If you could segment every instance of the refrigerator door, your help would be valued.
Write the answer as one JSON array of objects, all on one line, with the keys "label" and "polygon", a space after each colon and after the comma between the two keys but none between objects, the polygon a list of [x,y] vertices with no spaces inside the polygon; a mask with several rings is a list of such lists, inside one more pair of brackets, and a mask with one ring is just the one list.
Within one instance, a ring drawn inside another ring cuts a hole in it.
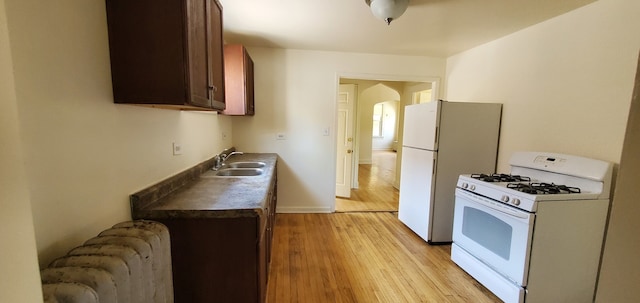
[{"label": "refrigerator door", "polygon": [[432,151],[407,147],[402,147],[403,156],[401,166],[401,180],[400,187],[398,219],[406,225],[422,238],[426,241],[430,241],[432,220],[431,218],[433,203],[433,188],[436,153]]},{"label": "refrigerator door", "polygon": [[406,106],[405,110],[403,130],[403,146],[413,147],[430,150],[437,150],[438,146],[437,142],[438,137],[439,111],[441,101],[410,105]]}]

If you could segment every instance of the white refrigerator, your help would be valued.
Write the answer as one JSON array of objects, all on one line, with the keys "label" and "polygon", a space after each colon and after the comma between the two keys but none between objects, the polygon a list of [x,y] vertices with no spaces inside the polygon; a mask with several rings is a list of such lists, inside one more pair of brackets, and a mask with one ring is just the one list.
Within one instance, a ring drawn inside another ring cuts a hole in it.
[{"label": "white refrigerator", "polygon": [[440,101],[405,106],[404,116],[398,218],[419,236],[431,244],[452,242],[452,236],[455,188],[457,179],[461,174],[484,173],[494,173],[496,168],[502,105],[494,103],[452,102]]}]

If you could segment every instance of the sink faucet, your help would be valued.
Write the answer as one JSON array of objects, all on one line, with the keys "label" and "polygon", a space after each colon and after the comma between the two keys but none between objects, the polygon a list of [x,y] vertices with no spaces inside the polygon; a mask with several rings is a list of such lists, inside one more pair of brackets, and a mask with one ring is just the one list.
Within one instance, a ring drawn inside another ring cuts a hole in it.
[{"label": "sink faucet", "polygon": [[227,159],[234,155],[241,155],[244,153],[242,152],[234,151],[228,154],[221,153],[221,154],[215,156],[214,161],[214,165],[212,169],[214,170],[218,170],[224,163]]},{"label": "sink faucet", "polygon": [[234,155],[242,155],[243,153],[244,152],[234,151],[226,155],[223,155],[222,162],[223,163],[230,157]]}]

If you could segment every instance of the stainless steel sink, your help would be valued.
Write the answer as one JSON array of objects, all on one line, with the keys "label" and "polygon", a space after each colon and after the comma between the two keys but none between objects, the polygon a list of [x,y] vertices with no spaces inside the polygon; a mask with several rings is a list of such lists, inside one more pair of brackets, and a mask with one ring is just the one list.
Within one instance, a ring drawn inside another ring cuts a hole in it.
[{"label": "stainless steel sink", "polygon": [[263,162],[258,162],[244,161],[242,162],[238,162],[226,163],[222,165],[222,169],[229,168],[261,168],[267,165]]},{"label": "stainless steel sink", "polygon": [[222,169],[215,172],[215,176],[257,176],[263,174],[263,170],[259,168],[225,168],[227,169]]}]

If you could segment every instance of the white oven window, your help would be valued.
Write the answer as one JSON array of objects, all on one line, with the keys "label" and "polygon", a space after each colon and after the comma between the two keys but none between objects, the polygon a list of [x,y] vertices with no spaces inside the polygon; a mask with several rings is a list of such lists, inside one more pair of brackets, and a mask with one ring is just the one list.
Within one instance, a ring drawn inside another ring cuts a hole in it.
[{"label": "white oven window", "polygon": [[470,207],[465,207],[463,212],[462,233],[467,237],[506,260],[510,260],[511,248],[511,240],[513,237],[513,229],[510,225],[503,221],[484,211]]}]

